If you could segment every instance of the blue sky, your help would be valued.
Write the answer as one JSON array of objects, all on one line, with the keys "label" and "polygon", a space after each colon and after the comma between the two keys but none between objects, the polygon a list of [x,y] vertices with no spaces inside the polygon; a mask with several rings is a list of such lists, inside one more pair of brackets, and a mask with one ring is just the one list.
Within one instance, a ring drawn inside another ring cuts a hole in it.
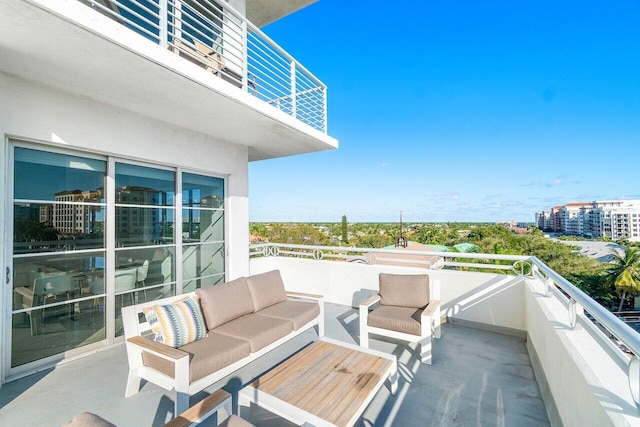
[{"label": "blue sky", "polygon": [[250,163],[250,221],[339,222],[344,214],[352,222],[397,222],[401,210],[406,222],[533,220],[535,212],[568,202],[640,197],[640,0],[596,1],[465,1],[447,0],[410,2],[322,0],[265,28],[265,32],[327,85],[329,134],[341,142],[338,150]]}]

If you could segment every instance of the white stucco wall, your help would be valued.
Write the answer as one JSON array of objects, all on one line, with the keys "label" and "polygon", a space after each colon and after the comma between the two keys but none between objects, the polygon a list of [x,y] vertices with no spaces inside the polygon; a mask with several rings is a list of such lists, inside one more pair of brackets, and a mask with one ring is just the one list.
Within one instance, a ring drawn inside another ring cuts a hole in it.
[{"label": "white stucco wall", "polygon": [[0,105],[0,132],[4,137],[11,136],[20,139],[32,140],[59,147],[75,149],[163,165],[182,167],[191,171],[220,175],[226,177],[227,265],[230,279],[248,273],[248,169],[247,150],[245,146],[218,140],[214,137],[163,123],[123,110],[95,102],[87,98],[67,94],[38,85],[4,74],[0,74],[0,91],[3,101]]},{"label": "white stucco wall", "polygon": [[[5,247],[7,217],[13,207],[7,205],[6,193],[8,137],[35,142],[44,146],[57,147],[114,156],[124,159],[182,168],[189,171],[218,175],[226,178],[225,233],[227,278],[232,279],[249,273],[248,244],[248,154],[246,146],[218,140],[214,136],[206,135],[155,120],[82,97],[65,93],[9,75],[0,73],[0,134],[2,138],[2,149],[0,155],[2,170],[0,225],[5,231],[0,249],[3,285],[6,267],[11,267],[10,254]],[[4,285],[0,297],[3,315],[0,327],[4,338],[10,332],[11,320],[7,302],[11,297],[11,291]],[[4,354],[1,360],[8,360]]]}]

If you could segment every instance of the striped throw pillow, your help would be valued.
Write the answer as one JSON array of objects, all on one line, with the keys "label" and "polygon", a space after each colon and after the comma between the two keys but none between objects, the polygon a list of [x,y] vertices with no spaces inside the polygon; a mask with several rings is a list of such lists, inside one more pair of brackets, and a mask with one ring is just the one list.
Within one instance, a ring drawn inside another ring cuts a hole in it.
[{"label": "striped throw pillow", "polygon": [[146,319],[155,335],[154,341],[176,348],[205,337],[207,332],[199,302],[198,297],[194,296],[183,299],[167,305],[155,305],[151,308],[145,309],[144,311]]}]

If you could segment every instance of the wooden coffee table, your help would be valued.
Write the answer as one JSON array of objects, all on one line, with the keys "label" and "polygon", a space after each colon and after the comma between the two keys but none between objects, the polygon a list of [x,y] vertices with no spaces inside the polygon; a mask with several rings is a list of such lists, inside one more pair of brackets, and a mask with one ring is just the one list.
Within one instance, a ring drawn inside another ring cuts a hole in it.
[{"label": "wooden coffee table", "polygon": [[295,423],[318,426],[352,426],[359,418],[386,380],[393,395],[397,389],[397,360],[393,355],[326,338],[321,338],[259,378],[254,382],[241,390],[239,394],[239,403],[244,405],[251,402]]}]

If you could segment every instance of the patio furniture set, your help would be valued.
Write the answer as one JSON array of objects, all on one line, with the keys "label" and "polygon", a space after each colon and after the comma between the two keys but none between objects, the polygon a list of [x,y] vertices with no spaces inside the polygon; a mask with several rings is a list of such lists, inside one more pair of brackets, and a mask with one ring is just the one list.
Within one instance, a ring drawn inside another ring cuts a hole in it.
[{"label": "patio furniture set", "polygon": [[194,425],[225,407],[228,416],[223,425],[251,425],[237,416],[240,407],[231,408],[230,395],[221,389],[189,409],[189,397],[311,328],[318,327],[318,339],[240,390],[237,401],[240,406],[251,402],[297,424],[324,426],[351,426],[356,422],[385,382],[393,395],[397,390],[398,370],[395,355],[369,349],[369,335],[378,335],[419,343],[422,363],[431,364],[431,336],[440,337],[439,281],[429,280],[428,275],[397,275],[380,273],[379,294],[360,303],[360,346],[324,338],[324,301],[323,296],[286,292],[279,270],[273,270],[161,300],[124,307],[122,313],[129,366],[125,397],[138,393],[142,379],[175,392],[173,425]]}]

